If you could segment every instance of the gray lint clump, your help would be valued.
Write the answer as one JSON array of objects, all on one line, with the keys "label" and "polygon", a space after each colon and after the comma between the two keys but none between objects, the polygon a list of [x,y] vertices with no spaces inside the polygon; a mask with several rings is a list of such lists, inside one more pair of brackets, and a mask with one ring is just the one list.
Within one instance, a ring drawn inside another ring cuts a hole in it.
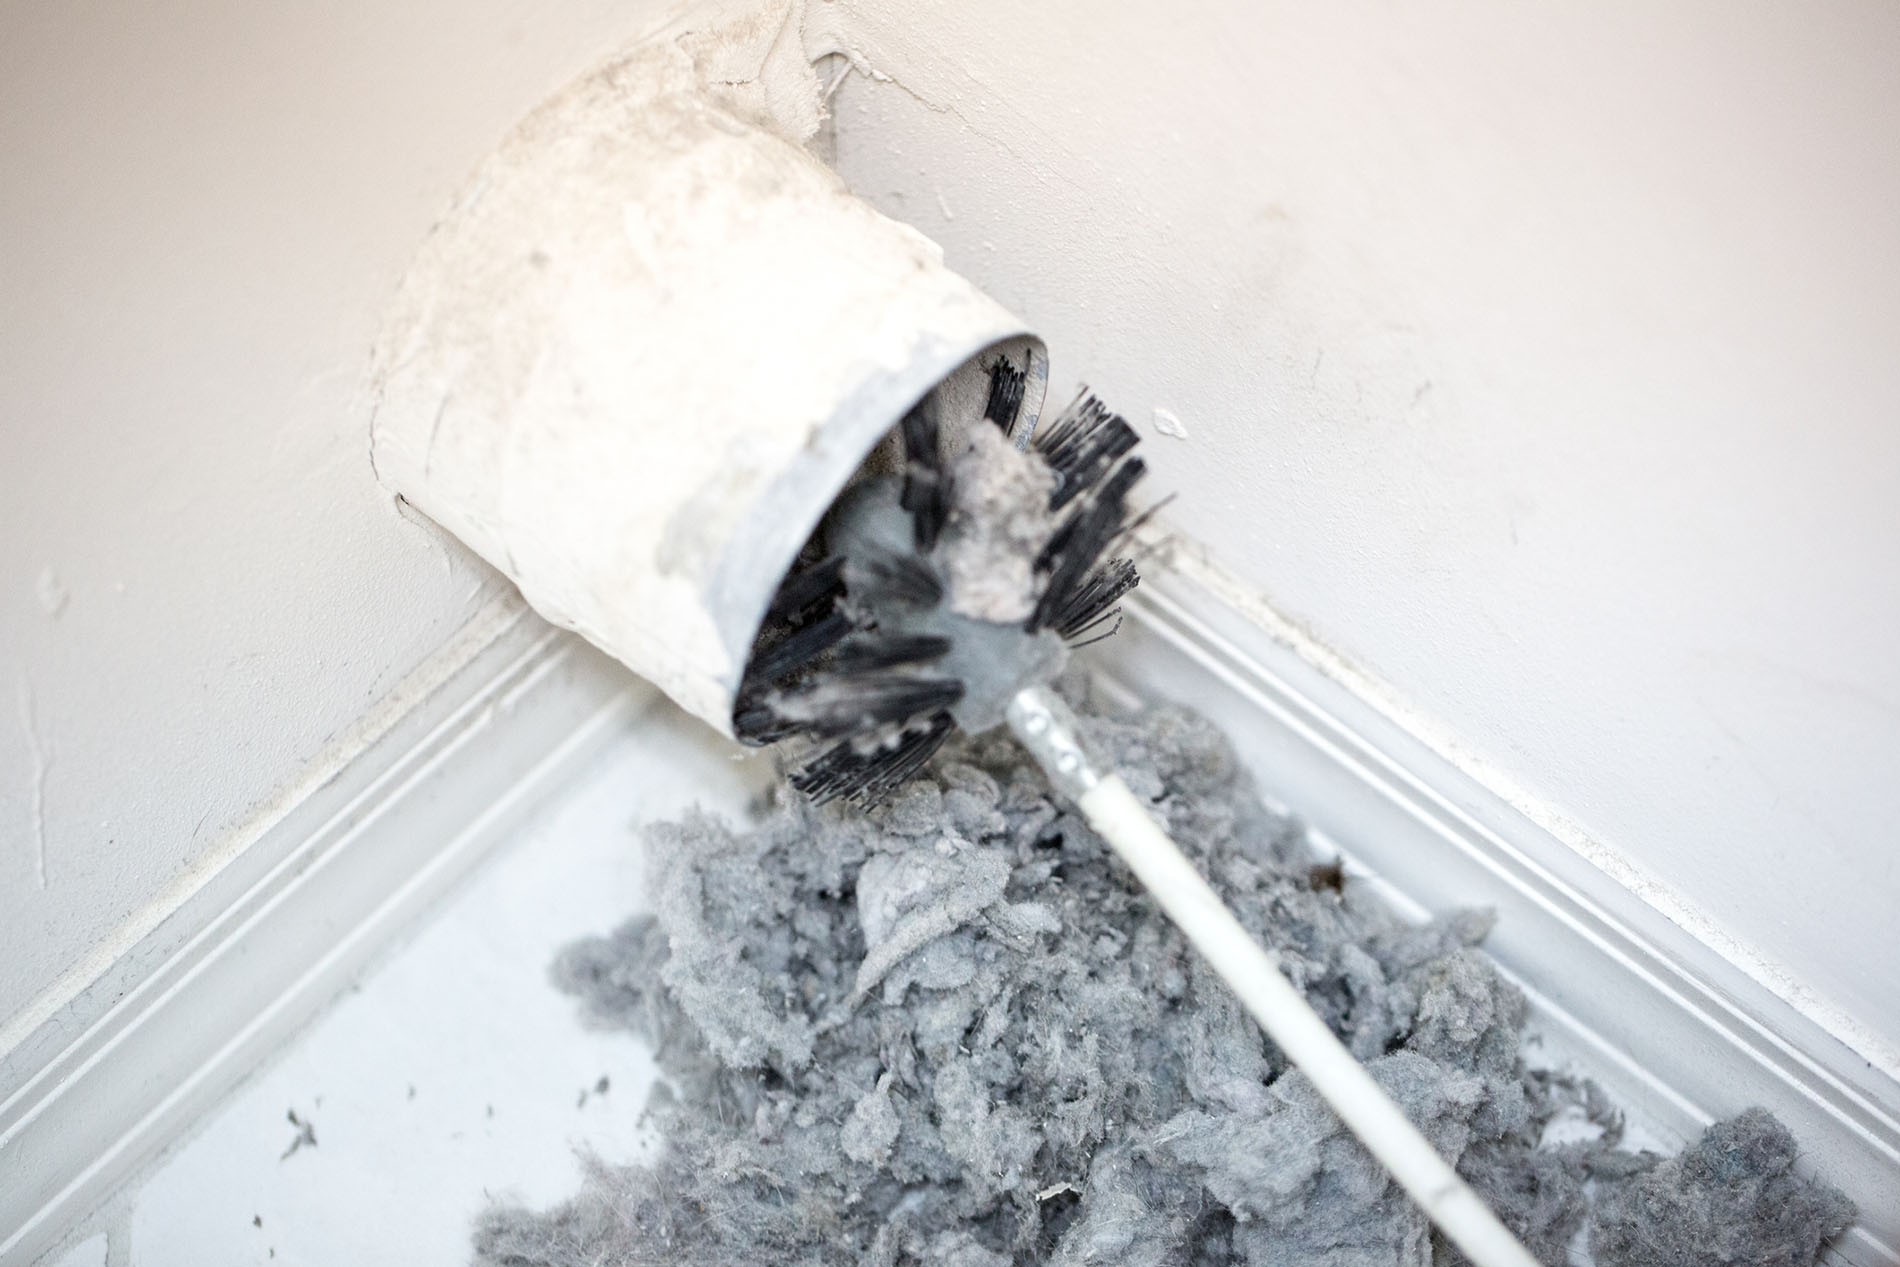
[{"label": "gray lint clump", "polygon": [[1740,1267],[1786,1267],[1814,1262],[1819,1241],[1850,1226],[1856,1214],[1851,1203],[1834,1190],[1810,1183],[1793,1172],[1798,1149],[1792,1136],[1763,1109],[1751,1109],[1731,1120],[1716,1124],[1677,1158],[1643,1158],[1636,1175],[1608,1189],[1596,1213],[1592,1244],[1600,1267],[1640,1267],[1677,1263],[1734,1264]]},{"label": "gray lint clump", "polygon": [[1017,451],[999,428],[979,425],[971,430],[966,448],[950,467],[952,505],[940,554],[950,607],[961,616],[1003,624],[1020,624],[1033,612],[1039,587],[1034,563],[1057,526],[1049,501],[1056,479],[1046,464]]},{"label": "gray lint clump", "polygon": [[[492,1209],[475,1231],[476,1262],[507,1267],[629,1267],[636,1264],[845,1264],[1013,1267],[1020,1264],[1317,1267],[1453,1264],[1461,1261],[1268,1042],[1104,846],[1009,740],[956,738],[923,775],[877,811],[811,807],[783,789],[759,826],[739,832],[706,815],[652,830],[649,843],[657,912],[565,951],[554,974],[599,1023],[630,1029],[652,1042],[668,1080],[649,1106],[664,1140],[651,1165],[593,1165],[578,1196],[549,1212]],[[1315,869],[1297,825],[1264,809],[1222,735],[1176,708],[1116,720],[1083,710],[1087,732],[1374,1075],[1545,1263],[1562,1264],[1585,1219],[1603,1267],[1706,1263],[1806,1264],[1852,1217],[1844,1198],[1792,1174],[1793,1144],[1766,1113],[1744,1113],[1673,1161],[1616,1151],[1621,1123],[1592,1086],[1527,1070],[1518,1052],[1526,1004],[1477,948],[1489,918],[1468,912],[1408,927],[1351,880],[1339,887]],[[1539,1146],[1548,1126],[1595,1123],[1589,1142]]]}]

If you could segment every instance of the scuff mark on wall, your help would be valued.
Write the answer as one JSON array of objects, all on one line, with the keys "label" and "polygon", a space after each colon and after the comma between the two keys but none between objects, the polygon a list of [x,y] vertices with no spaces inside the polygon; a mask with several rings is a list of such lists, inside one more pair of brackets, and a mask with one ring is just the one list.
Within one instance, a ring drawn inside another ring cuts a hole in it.
[{"label": "scuff mark on wall", "polygon": [[1188,432],[1184,424],[1178,416],[1170,410],[1160,407],[1156,407],[1152,410],[1154,429],[1160,435],[1180,440],[1188,440]]},{"label": "scuff mark on wall", "polygon": [[47,565],[40,573],[36,583],[36,594],[43,609],[49,617],[57,619],[64,611],[70,601],[70,592],[53,568]]},{"label": "scuff mark on wall", "polygon": [[21,720],[27,737],[31,760],[31,806],[30,813],[34,851],[35,876],[39,889],[48,888],[45,825],[45,784],[53,759],[51,749],[42,746],[37,728],[31,683],[23,672],[20,679],[19,699]]}]

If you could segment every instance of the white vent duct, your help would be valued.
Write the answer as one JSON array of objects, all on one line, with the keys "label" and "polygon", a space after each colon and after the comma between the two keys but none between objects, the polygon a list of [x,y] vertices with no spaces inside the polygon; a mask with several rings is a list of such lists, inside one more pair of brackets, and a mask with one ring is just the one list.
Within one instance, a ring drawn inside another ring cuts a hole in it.
[{"label": "white vent duct", "polygon": [[1018,439],[1032,430],[1047,383],[1045,349],[1011,314],[945,267],[936,244],[865,205],[806,150],[721,108],[665,45],[637,50],[578,79],[526,117],[482,166],[467,193],[427,239],[400,290],[377,354],[380,401],[372,426],[372,455],[380,479],[504,572],[548,620],[579,632],[724,732],[757,626],[779,581],[824,510],[908,407],[939,384],[944,425],[953,433],[983,413],[989,365],[999,353],[1028,374]]}]

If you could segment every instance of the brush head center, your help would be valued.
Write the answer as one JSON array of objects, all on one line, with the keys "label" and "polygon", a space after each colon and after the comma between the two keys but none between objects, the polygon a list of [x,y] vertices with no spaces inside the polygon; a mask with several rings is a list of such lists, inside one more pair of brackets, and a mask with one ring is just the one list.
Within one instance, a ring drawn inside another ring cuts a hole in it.
[{"label": "brush head center", "polygon": [[1069,648],[1112,634],[1119,618],[1116,603],[1139,580],[1131,560],[1115,556],[1132,531],[1127,496],[1144,472],[1132,427],[1084,392],[1027,451],[1008,439],[1022,392],[1011,389],[1015,368],[998,358],[986,416],[996,427],[977,422],[953,453],[944,452],[936,400],[926,396],[900,425],[906,457],[901,474],[864,477],[841,496],[775,597],[755,645],[733,718],[735,732],[748,743],[798,742],[808,750],[792,782],[818,801],[844,796],[868,804],[884,797],[923,765],[954,727],[976,734],[1003,723],[1008,701],[1025,688],[1050,682],[1067,664]]}]

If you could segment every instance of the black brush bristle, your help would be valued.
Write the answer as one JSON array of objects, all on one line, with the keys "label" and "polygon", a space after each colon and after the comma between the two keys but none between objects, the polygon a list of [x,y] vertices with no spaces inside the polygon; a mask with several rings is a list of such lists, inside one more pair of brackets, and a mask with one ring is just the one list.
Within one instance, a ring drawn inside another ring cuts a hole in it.
[{"label": "black brush bristle", "polygon": [[893,604],[922,609],[934,608],[943,598],[943,585],[927,561],[916,556],[875,549],[858,551],[846,564],[845,583],[852,602],[870,610]]},{"label": "black brush bristle", "polygon": [[1039,570],[1050,570],[1063,557],[1080,559],[1092,564],[1124,530],[1127,524],[1127,495],[1146,472],[1145,461],[1139,457],[1130,457],[1111,472],[1056,530],[1035,564]]},{"label": "black brush bristle", "polygon": [[843,572],[846,560],[841,556],[832,556],[816,564],[790,573],[781,584],[766,614],[765,626],[801,623],[821,607],[828,610],[831,603],[844,594]]},{"label": "black brush bristle", "polygon": [[921,554],[933,549],[947,517],[950,501],[948,472],[944,469],[940,447],[940,432],[936,399],[932,394],[917,403],[903,418],[901,428],[906,454],[906,465],[900,505],[911,515],[916,547]]},{"label": "black brush bristle", "polygon": [[917,677],[898,673],[873,673],[849,676],[829,674],[818,684],[788,692],[770,702],[779,713],[797,719],[803,732],[825,740],[869,732],[919,715],[948,709],[962,699],[964,687],[958,679]]},{"label": "black brush bristle", "polygon": [[[959,681],[877,676],[879,670],[924,664],[942,657],[951,648],[947,638],[896,635],[861,629],[860,614],[906,606],[926,610],[942,600],[942,586],[928,563],[920,556],[869,550],[847,559],[837,555],[793,573],[781,584],[758,635],[731,714],[733,733],[744,743],[761,746],[798,736],[829,739],[908,721],[919,713],[933,713],[955,703],[963,691]],[[810,678],[804,686],[788,687],[786,683]],[[825,705],[814,715],[814,699]]]},{"label": "black brush bristle", "polygon": [[[952,730],[966,687],[942,668],[960,625],[927,614],[948,598],[932,555],[948,520],[953,493],[935,398],[926,397],[900,423],[905,459],[897,500],[911,531],[899,519],[826,537],[834,548],[851,541],[848,552],[807,562],[784,580],[762,622],[732,715],[733,732],[745,743],[764,744],[797,738],[813,755],[788,776],[794,786],[817,803],[844,797],[866,807],[889,795],[934,756]],[[1152,510],[1131,519],[1127,497],[1146,472],[1141,458],[1127,456],[1139,438],[1129,424],[1085,390],[1031,449],[1055,477],[1049,504],[1059,523],[1031,563],[1043,583],[1024,632],[1051,631],[1072,647],[1110,637],[1120,626],[1120,600],[1139,583],[1136,564],[1120,550]],[[1000,355],[988,367],[990,382],[984,416],[1009,434],[1020,424],[1028,374]],[[802,558],[818,558],[811,544]]]},{"label": "black brush bristle", "polygon": [[884,740],[867,742],[859,738],[837,744],[790,776],[792,786],[818,804],[843,797],[867,807],[886,797],[925,764],[945,742],[954,726],[952,716],[944,710],[910,723]]},{"label": "black brush bristle", "polygon": [[1116,558],[1109,561],[1089,574],[1050,614],[1047,626],[1067,642],[1074,643],[1095,631],[1094,627],[1110,615],[1114,604],[1139,584],[1139,575],[1132,560]]},{"label": "black brush bristle", "polygon": [[768,694],[771,688],[812,667],[856,627],[848,614],[837,609],[844,592],[844,558],[832,557],[790,573],[781,584],[762,621],[735,702],[732,718],[733,733],[744,743],[763,746],[799,733],[799,724],[778,714],[770,705]]},{"label": "black brush bristle", "polygon": [[1051,510],[1058,510],[1101,481],[1124,455],[1134,448],[1140,438],[1124,418],[1107,409],[1100,400],[1085,391],[1063,413],[1049,430],[1036,440],[1034,447],[1058,478],[1051,497]]},{"label": "black brush bristle", "polygon": [[1029,630],[1081,628],[1135,584],[1131,579],[1103,602],[1092,601],[1097,589],[1090,583],[1099,561],[1121,534],[1127,522],[1126,495],[1146,472],[1141,458],[1128,458],[1117,466],[1057,530],[1035,565],[1048,573],[1048,580],[1028,623]]},{"label": "black brush bristle", "polygon": [[829,666],[838,673],[850,674],[930,662],[941,658],[951,650],[951,640],[942,636],[891,634],[870,632],[848,640],[838,646]]},{"label": "black brush bristle", "polygon": [[764,698],[754,693],[742,690],[735,704],[732,721],[734,734],[741,742],[751,746],[766,746],[799,734],[801,730],[800,724],[777,713]]},{"label": "black brush bristle", "polygon": [[1122,608],[1118,606],[1108,609],[1086,624],[1067,640],[1069,650],[1076,650],[1113,637],[1120,630],[1123,620]]},{"label": "black brush bristle", "polygon": [[999,354],[989,367],[990,386],[984,417],[994,423],[1007,435],[1013,434],[1024,398],[1027,374],[1010,363],[1007,358]]},{"label": "black brush bristle", "polygon": [[755,689],[775,685],[800,670],[810,666],[822,655],[851,634],[857,625],[843,612],[834,610],[823,618],[790,631],[770,645],[755,653],[745,675],[747,685]]}]

